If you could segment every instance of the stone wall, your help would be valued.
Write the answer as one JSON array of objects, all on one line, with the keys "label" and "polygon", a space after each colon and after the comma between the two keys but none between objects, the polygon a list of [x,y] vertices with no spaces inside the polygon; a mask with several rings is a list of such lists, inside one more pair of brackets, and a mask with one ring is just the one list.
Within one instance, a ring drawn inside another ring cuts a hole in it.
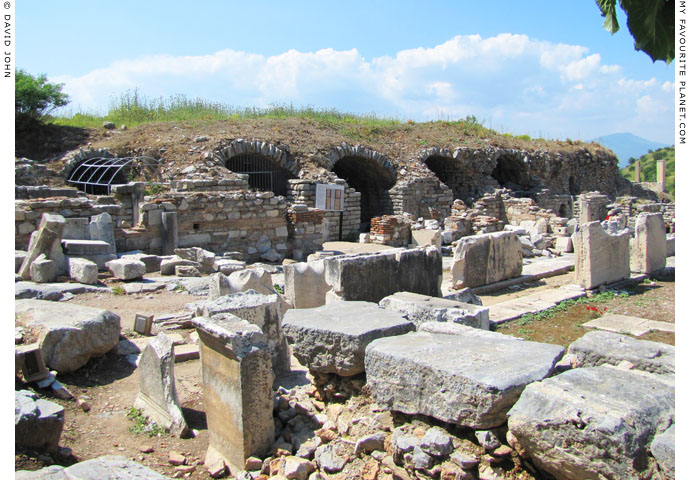
[{"label": "stone wall", "polygon": [[408,182],[400,182],[393,187],[390,192],[390,196],[392,203],[392,210],[397,215],[408,213],[417,218],[421,217],[427,219],[437,219],[441,220],[450,214],[450,206],[453,200],[453,192],[444,184],[439,182],[433,178],[415,178]]},{"label": "stone wall", "polygon": [[390,216],[392,215],[383,215],[385,216],[371,218],[371,228],[369,236],[369,242],[374,243],[397,247],[407,247],[411,242],[410,222],[405,219],[402,215]]},{"label": "stone wall", "polygon": [[[346,182],[342,180],[337,180],[333,183],[345,186],[345,199],[343,215],[342,238],[353,240],[359,232],[360,220],[360,204],[361,194],[348,186]],[[303,180],[288,180],[288,187],[287,202],[293,205],[305,205],[308,207],[315,208],[316,198],[316,183],[320,183],[314,181],[301,179]],[[331,241],[335,241],[339,239],[340,220],[340,212],[334,211],[323,211],[323,216],[328,234],[326,240]]]}]

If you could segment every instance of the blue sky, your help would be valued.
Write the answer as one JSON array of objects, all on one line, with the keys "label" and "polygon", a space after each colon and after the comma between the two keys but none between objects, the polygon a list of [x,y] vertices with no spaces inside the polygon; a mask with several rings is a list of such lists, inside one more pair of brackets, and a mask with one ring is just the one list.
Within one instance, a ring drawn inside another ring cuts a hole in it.
[{"label": "blue sky", "polygon": [[614,36],[605,31],[594,0],[569,2],[539,1],[361,1],[337,2],[313,1],[195,2],[132,1],[104,2],[64,0],[60,2],[17,3],[17,66],[33,73],[46,73],[51,80],[62,82],[73,101],[69,111],[106,111],[113,97],[135,88],[149,99],[179,94],[213,100],[236,106],[267,106],[274,103],[316,107],[418,120],[454,119],[474,115],[495,130],[536,137],[588,139],[626,130],[654,141],[673,144],[673,96],[674,64],[654,63],[643,52],[636,52],[621,13],[621,30]]}]

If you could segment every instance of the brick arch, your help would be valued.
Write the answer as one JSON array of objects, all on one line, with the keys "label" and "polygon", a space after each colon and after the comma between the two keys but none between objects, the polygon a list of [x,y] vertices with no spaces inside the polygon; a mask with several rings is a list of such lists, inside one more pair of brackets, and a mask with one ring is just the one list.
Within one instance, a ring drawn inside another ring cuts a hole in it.
[{"label": "brick arch", "polygon": [[87,150],[79,149],[79,150],[68,155],[65,161],[62,174],[65,179],[69,178],[77,167],[86,161],[95,158],[115,158],[118,156],[113,154],[107,149],[96,149],[90,148]]},{"label": "brick arch", "polygon": [[230,158],[242,154],[254,154],[261,155],[271,160],[278,166],[289,172],[294,178],[299,178],[301,168],[297,162],[291,156],[287,156],[289,151],[286,146],[279,146],[263,141],[258,140],[246,141],[242,139],[236,139],[227,146],[216,151],[216,156],[225,166]]}]

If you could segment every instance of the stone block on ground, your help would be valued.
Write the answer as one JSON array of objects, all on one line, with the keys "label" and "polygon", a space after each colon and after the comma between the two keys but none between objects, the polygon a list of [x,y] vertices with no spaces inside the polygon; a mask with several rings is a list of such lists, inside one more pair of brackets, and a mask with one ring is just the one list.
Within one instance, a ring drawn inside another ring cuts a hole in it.
[{"label": "stone block on ground", "polygon": [[15,443],[23,447],[40,451],[57,452],[58,446],[64,423],[64,408],[56,403],[42,399],[36,394],[27,390],[15,391]]},{"label": "stone block on ground", "polygon": [[178,256],[174,256],[170,258],[166,258],[161,261],[160,268],[161,275],[175,275],[175,270],[177,266],[184,265],[193,266],[199,268],[201,267],[201,264],[197,262],[183,259]]},{"label": "stone block on ground", "polygon": [[190,247],[188,248],[175,248],[174,253],[182,259],[193,261],[199,263],[201,266],[200,270],[204,273],[209,273],[213,272],[213,268],[216,258],[216,254],[199,247]]},{"label": "stone block on ground", "polygon": [[188,265],[177,265],[175,268],[175,275],[179,277],[201,277],[202,275],[200,270],[196,266]]},{"label": "stone block on ground", "polygon": [[378,304],[385,309],[398,312],[418,327],[424,322],[447,322],[456,323],[482,329],[488,330],[490,325],[489,320],[489,308],[453,301],[447,299],[422,295],[409,292],[398,292],[381,300]]},{"label": "stone block on ground", "polygon": [[663,432],[664,433],[657,434],[651,444],[650,450],[661,470],[663,472],[671,479],[675,478],[675,423]]},{"label": "stone block on ground", "polygon": [[156,255],[140,253],[133,253],[131,254],[123,254],[120,258],[124,259],[133,260],[137,260],[143,262],[146,266],[146,273],[151,273],[155,272],[160,271],[160,267],[162,259],[160,256]]},{"label": "stone block on ground", "polygon": [[25,259],[27,255],[27,252],[20,250],[15,250],[15,273],[19,273],[21,266]]},{"label": "stone block on ground", "polygon": [[632,272],[646,273],[650,273],[661,270],[665,267],[667,254],[666,233],[664,221],[662,213],[650,213],[644,212],[638,215],[635,225],[635,235],[630,242],[631,246],[630,253],[630,268]]},{"label": "stone block on ground", "polygon": [[91,240],[97,240],[105,242],[110,245],[110,251],[106,253],[115,254],[116,252],[116,248],[113,224],[111,215],[105,212],[98,215],[92,216],[89,223],[90,237]]},{"label": "stone block on ground", "polygon": [[220,297],[234,293],[230,285],[227,275],[221,272],[217,272],[209,276],[209,289],[207,299],[209,301],[214,301]]},{"label": "stone block on ground", "polygon": [[143,262],[136,260],[118,259],[116,260],[112,260],[106,263],[107,268],[116,279],[125,280],[130,280],[140,278],[146,273],[146,266]]},{"label": "stone block on ground", "polygon": [[319,307],[326,303],[326,295],[331,287],[326,283],[325,276],[325,267],[323,259],[309,262],[303,262],[286,265],[284,266],[285,292],[288,300],[293,307],[298,309]]},{"label": "stone block on ground", "polygon": [[97,240],[67,239],[63,239],[61,244],[65,254],[78,256],[81,255],[105,255],[112,254],[111,249],[111,245],[104,241]]},{"label": "stone block on ground", "polygon": [[141,355],[138,362],[139,392],[134,404],[135,408],[139,408],[147,418],[178,436],[183,436],[188,432],[188,427],[181,410],[175,385],[174,368],[175,358],[172,338],[161,332],[152,340],[148,344]]},{"label": "stone block on ground", "polygon": [[93,262],[89,260],[81,258],[69,258],[68,261],[70,278],[76,282],[87,284],[94,284],[98,282],[98,266]]},{"label": "stone block on ground", "polygon": [[648,461],[650,445],[656,433],[661,433],[675,421],[675,390],[672,383],[662,381],[663,377],[645,373],[602,366],[590,368],[578,368],[527,386],[519,399],[509,413],[508,427],[537,466],[554,475],[557,479],[574,480],[589,478],[651,478],[653,463]]},{"label": "stone block on ground", "polygon": [[124,456],[108,455],[76,463],[68,467],[54,465],[35,471],[15,471],[15,480],[70,480],[74,479],[85,480],[167,480],[168,478],[145,466],[128,459]]},{"label": "stone block on ground", "polygon": [[592,289],[601,285],[611,283],[628,278],[630,274],[629,234],[625,231],[614,234],[607,233],[603,228],[600,222],[590,222],[581,225],[574,238],[576,284],[577,283],[587,289]]},{"label": "stone block on ground", "polygon": [[273,399],[272,390],[273,376],[269,351],[265,336],[259,327],[232,315],[227,315],[222,318],[210,319],[203,317],[195,317],[194,322],[201,344],[202,375],[206,418],[209,432],[208,449],[204,464],[209,467],[223,460],[234,473],[243,469],[247,458],[253,456],[264,458],[274,442]]},{"label": "stone block on ground", "polygon": [[411,230],[411,246],[434,246],[440,251],[442,244],[441,234],[441,230],[436,230],[421,229],[417,230]]},{"label": "stone block on ground", "polygon": [[675,234],[667,234],[666,237],[666,255],[667,257],[671,257],[675,256]]},{"label": "stone block on ground", "polygon": [[507,412],[517,400],[526,385],[549,375],[565,351],[561,346],[526,341],[500,334],[461,325],[432,322],[424,325],[452,330],[453,335],[422,332],[375,340],[367,347],[365,360],[367,383],[376,402],[383,407],[409,414],[423,414],[448,422],[475,429],[493,428],[505,423]]},{"label": "stone block on ground", "polygon": [[203,303],[200,312],[203,316],[213,318],[227,314],[231,314],[258,326],[265,335],[270,351],[273,370],[276,374],[285,372],[290,370],[290,353],[281,323],[283,317],[281,303],[278,294],[267,295],[261,294],[253,290],[236,293],[220,297],[214,301]]},{"label": "stone block on ground", "polygon": [[62,373],[74,371],[86,364],[91,357],[105,354],[118,344],[120,332],[120,317],[112,312],[101,309],[45,300],[24,299],[15,301],[15,312],[18,318],[17,324],[34,327],[42,329],[39,339],[44,360],[48,367]]},{"label": "stone block on ground", "polygon": [[[38,230],[32,234],[26,255],[18,273],[24,280],[30,280],[30,267],[34,260],[43,254],[49,259],[61,264],[63,261],[66,272],[66,264],[60,243],[65,224],[65,219],[61,215],[49,214],[44,213],[41,218]],[[57,264],[56,275],[62,274],[62,266]]]},{"label": "stone block on ground", "polygon": [[227,258],[217,258],[214,263],[212,267],[214,271],[222,273],[228,275],[237,271],[242,270],[246,268],[246,262],[238,260]]},{"label": "stone block on ground", "polygon": [[387,296],[399,291],[406,291],[433,296],[441,296],[442,266],[442,258],[439,249],[432,248],[393,249],[372,253],[329,257],[324,259],[326,281],[336,296],[343,300],[377,302]]},{"label": "stone block on ground", "polygon": [[615,366],[624,361],[630,362],[634,369],[660,374],[675,374],[675,347],[662,343],[635,339],[626,335],[603,331],[593,331],[587,333],[569,346],[568,354],[576,357],[579,365],[586,367],[592,367],[602,365],[608,365]]},{"label": "stone block on ground", "polygon": [[271,275],[267,270],[260,269],[247,269],[231,273],[228,277],[228,281],[232,293],[245,292],[243,291],[253,290],[261,294],[268,295],[275,294]]},{"label": "stone block on ground", "polygon": [[53,282],[56,277],[54,261],[48,259],[45,254],[42,254],[34,260],[30,266],[30,274],[31,280],[37,283],[46,283]]},{"label": "stone block on ground", "polygon": [[350,376],[363,372],[365,349],[369,343],[378,338],[404,334],[414,330],[414,324],[404,319],[399,313],[383,310],[373,303],[354,301],[352,302],[332,302],[320,307],[309,309],[292,309],[286,313],[283,322],[283,329],[293,349],[293,354],[300,362],[312,371],[320,373],[335,373],[342,376]]},{"label": "stone block on ground", "polygon": [[502,280],[519,276],[522,270],[522,247],[517,235],[513,232],[502,231],[492,233],[463,237],[458,243],[454,252],[453,264],[451,270],[453,284],[455,288],[466,287],[474,287],[494,283]]}]

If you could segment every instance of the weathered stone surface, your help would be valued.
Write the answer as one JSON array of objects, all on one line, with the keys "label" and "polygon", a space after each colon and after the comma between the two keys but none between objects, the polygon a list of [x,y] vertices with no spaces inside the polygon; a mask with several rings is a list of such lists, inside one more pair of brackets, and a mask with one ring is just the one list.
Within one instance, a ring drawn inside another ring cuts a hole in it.
[{"label": "weathered stone surface", "polygon": [[488,330],[490,325],[489,320],[489,309],[475,305],[457,302],[442,298],[426,296],[409,292],[398,292],[381,300],[378,304],[387,310],[399,312],[407,319],[413,322],[417,327],[426,322],[447,322],[460,324]]},{"label": "weathered stone surface", "polygon": [[455,291],[444,296],[445,299],[458,302],[467,303],[474,305],[483,306],[481,299],[475,294],[472,291],[469,287],[468,287]]},{"label": "weathered stone surface", "polygon": [[27,390],[15,391],[15,443],[26,448],[56,452],[64,423],[64,408],[56,403],[42,399],[36,394]]},{"label": "weathered stone surface", "polygon": [[65,219],[61,215],[47,214],[43,214],[37,231],[32,233],[27,253],[21,266],[18,273],[22,278],[26,280],[30,279],[30,264],[43,253],[47,258],[56,262],[56,267],[55,275],[62,275],[66,269],[66,262],[60,244],[61,237],[65,224]]},{"label": "weathered stone surface", "polygon": [[604,284],[628,278],[630,274],[629,234],[625,232],[611,235],[605,231],[599,222],[590,222],[580,226],[574,237],[575,263],[576,282],[588,290]]},{"label": "weathered stone surface", "polygon": [[283,328],[287,337],[293,348],[293,354],[300,362],[314,372],[325,373],[336,373],[342,376],[350,376],[364,371],[364,356],[366,346],[375,339],[395,335],[401,335],[414,329],[414,325],[399,314],[381,309],[375,304],[367,302],[334,302],[312,309],[292,309],[286,313],[283,322]]},{"label": "weathered stone surface", "polygon": [[202,275],[200,270],[196,266],[188,265],[176,265],[175,268],[175,275],[179,277],[201,277]]},{"label": "weathered stone surface", "polygon": [[194,266],[200,269],[201,265],[197,262],[183,259],[178,256],[173,256],[175,257],[165,259],[161,261],[160,267],[161,275],[175,275],[175,268],[180,265]]},{"label": "weathered stone surface", "polygon": [[142,262],[137,260],[121,259],[113,260],[106,263],[106,267],[115,278],[123,280],[130,280],[142,277],[146,272],[146,265]]},{"label": "weathered stone surface", "polygon": [[46,283],[53,282],[56,276],[55,271],[55,266],[53,261],[48,259],[45,254],[41,254],[34,260],[30,266],[30,274],[31,280],[37,283]]},{"label": "weathered stone surface", "polygon": [[115,241],[112,217],[109,213],[105,212],[98,215],[92,216],[89,224],[90,236],[91,240],[98,240],[106,242],[110,245],[110,249],[109,253],[113,254],[116,253]]},{"label": "weathered stone surface", "polygon": [[91,357],[104,354],[117,345],[120,332],[120,317],[109,311],[95,308],[41,300],[15,300],[15,311],[18,316],[18,323],[24,326],[31,326],[41,328],[39,339],[43,356],[47,366],[61,373],[71,372],[86,364]]},{"label": "weathered stone surface", "polygon": [[450,454],[454,449],[452,440],[446,432],[437,427],[431,427],[425,434],[421,440],[420,447],[424,452],[435,457],[442,457]]},{"label": "weathered stone surface", "polygon": [[61,466],[54,465],[35,471],[15,471],[15,480],[71,480],[75,479],[84,480],[166,480],[170,477],[164,476],[136,462],[129,460],[122,456],[109,455],[96,458],[77,463],[66,468]]},{"label": "weathered stone surface", "polygon": [[316,260],[311,262],[303,262],[286,265],[284,267],[285,289],[285,293],[289,302],[297,309],[312,308],[323,306],[326,302],[326,295],[331,287],[326,283],[325,276],[325,266],[323,260]]},{"label": "weathered stone surface", "polygon": [[215,253],[211,252],[199,247],[191,247],[187,248],[176,248],[173,252],[181,258],[199,263],[207,267],[212,267],[215,261]]},{"label": "weathered stone surface", "polygon": [[290,354],[286,338],[281,327],[282,315],[281,304],[277,294],[267,295],[260,294],[253,290],[246,291],[220,297],[213,302],[206,303],[201,310],[203,316],[215,318],[217,316],[225,314],[231,314],[258,326],[266,336],[271,355],[272,368],[276,374],[285,372],[290,370]]},{"label": "weathered stone surface", "polygon": [[666,256],[668,257],[675,256],[675,234],[668,234],[666,237]]},{"label": "weathered stone surface", "polygon": [[607,478],[649,478],[651,465],[647,461],[650,446],[655,434],[663,432],[674,420],[674,389],[672,384],[662,381],[662,377],[644,373],[603,366],[590,368],[578,368],[527,386],[518,401],[509,413],[509,429],[536,464],[559,479],[573,480]]},{"label": "weathered stone surface", "polygon": [[274,441],[273,401],[272,390],[273,376],[269,351],[265,336],[259,327],[232,315],[228,314],[220,318],[195,317],[194,323],[201,342],[202,375],[204,394],[204,402],[209,433],[209,445],[204,464],[211,466],[220,458],[234,471],[242,470],[247,458],[254,456],[264,458]]},{"label": "weathered stone surface", "polygon": [[433,296],[441,296],[442,266],[441,254],[437,248],[393,249],[371,254],[346,255],[324,258],[326,281],[336,295],[344,300],[356,300],[376,302],[389,295],[399,291],[406,291]]},{"label": "weathered stone surface", "polygon": [[650,449],[660,468],[670,479],[675,478],[675,423],[662,433],[657,434],[651,444]]},{"label": "weathered stone surface", "polygon": [[110,289],[104,286],[91,286],[83,284],[67,283],[60,283],[38,284],[31,282],[19,281],[15,283],[15,299],[28,299],[33,298],[41,300],[58,300],[69,294],[77,294],[85,292],[108,293]]},{"label": "weathered stone surface", "polygon": [[160,426],[167,429],[177,436],[183,436],[188,432],[188,427],[181,410],[175,386],[174,368],[175,358],[172,338],[163,333],[161,333],[148,343],[138,361],[139,393],[133,406],[142,410],[143,414]]},{"label": "weathered stone surface", "polygon": [[602,365],[610,365],[615,366],[624,361],[632,362],[633,368],[659,374],[675,374],[675,347],[661,343],[635,339],[626,335],[603,331],[592,331],[581,337],[570,345],[568,349],[568,354],[576,357],[579,365],[586,367],[592,367]]},{"label": "weathered stone surface", "polygon": [[207,299],[209,301],[213,301],[223,296],[233,293],[233,291],[230,285],[227,275],[218,271],[209,277],[209,289]]},{"label": "weathered stone surface", "polygon": [[638,215],[635,225],[635,235],[630,242],[631,247],[630,252],[630,268],[632,272],[651,273],[663,269],[666,263],[666,255],[667,251],[665,226],[662,213],[648,213],[644,212]]},{"label": "weathered stone surface", "polygon": [[68,255],[107,255],[112,253],[110,244],[104,241],[96,240],[68,239],[60,241],[64,251]]},{"label": "weathered stone surface", "polygon": [[70,278],[76,282],[88,284],[94,284],[98,282],[98,266],[93,262],[89,260],[80,258],[70,258],[68,261]]},{"label": "weathered stone surface", "polygon": [[133,253],[129,254],[125,254],[119,257],[123,259],[136,260],[143,262],[146,266],[146,273],[151,273],[159,271],[162,259],[163,258],[157,255],[139,253]]},{"label": "weathered stone surface", "polygon": [[517,235],[513,232],[502,231],[493,233],[464,237],[459,241],[454,253],[453,265],[451,271],[453,284],[456,288],[465,287],[474,287],[494,283],[502,280],[519,276],[522,270],[522,247]]},{"label": "weathered stone surface", "polygon": [[20,269],[22,264],[27,256],[27,252],[20,250],[15,250],[15,273],[18,273]]},{"label": "weathered stone surface", "polygon": [[432,246],[436,247],[440,252],[442,242],[441,237],[441,230],[418,229],[420,230],[411,230],[411,245],[416,246]]},{"label": "weathered stone surface", "polygon": [[276,293],[273,287],[272,278],[270,274],[266,270],[260,269],[246,269],[232,273],[228,276],[228,280],[232,293],[245,292],[243,291],[253,290],[261,294],[268,295],[274,294]]},{"label": "weathered stone surface", "polygon": [[221,259],[216,259],[212,268],[215,271],[228,275],[236,271],[242,270],[246,268],[246,262],[241,261],[232,259],[220,258]]},{"label": "weathered stone surface", "polygon": [[425,324],[452,327],[460,334],[451,335],[422,332],[375,340],[367,347],[365,363],[368,385],[377,403],[388,408],[410,414],[422,414],[470,428],[493,428],[505,422],[507,412],[515,402],[526,385],[548,376],[565,351],[561,346],[524,341],[501,334],[459,325],[433,322]]},{"label": "weathered stone surface", "polygon": [[318,447],[315,453],[315,460],[321,469],[328,473],[336,473],[342,470],[345,466],[348,459],[338,454],[335,443],[329,443],[329,444]]}]

